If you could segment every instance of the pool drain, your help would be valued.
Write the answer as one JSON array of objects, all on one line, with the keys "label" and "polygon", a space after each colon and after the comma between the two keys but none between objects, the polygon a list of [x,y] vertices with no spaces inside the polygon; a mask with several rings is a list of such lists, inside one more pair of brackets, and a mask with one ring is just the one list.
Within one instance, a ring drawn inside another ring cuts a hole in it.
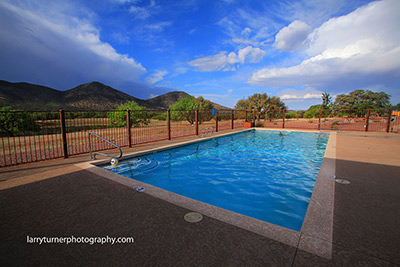
[{"label": "pool drain", "polygon": [[202,214],[195,212],[191,212],[187,213],[184,217],[185,221],[189,222],[194,223],[201,221],[203,218]]},{"label": "pool drain", "polygon": [[345,185],[350,184],[350,181],[345,179],[335,179],[335,183],[336,182],[340,184],[347,184]]}]

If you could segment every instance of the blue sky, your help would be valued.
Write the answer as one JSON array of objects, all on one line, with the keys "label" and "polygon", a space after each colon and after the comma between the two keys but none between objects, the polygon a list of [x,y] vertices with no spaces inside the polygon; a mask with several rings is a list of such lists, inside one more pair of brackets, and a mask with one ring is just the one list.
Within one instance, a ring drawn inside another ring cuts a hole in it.
[{"label": "blue sky", "polygon": [[149,1],[133,0],[93,0],[87,1],[67,0],[33,1],[1,0],[0,5],[0,79],[15,82],[29,82],[64,90],[92,81],[98,81],[139,98],[145,99],[174,90],[184,91],[195,96],[199,96],[229,107],[234,107],[237,101],[256,93],[266,93],[271,96],[279,96],[290,109],[306,109],[311,105],[321,103],[321,92],[328,92],[333,96],[359,89],[385,92],[391,95],[393,105],[400,101],[400,0],[369,1],[365,0],[242,1],[236,0],[188,0],[184,1],[154,0]]}]

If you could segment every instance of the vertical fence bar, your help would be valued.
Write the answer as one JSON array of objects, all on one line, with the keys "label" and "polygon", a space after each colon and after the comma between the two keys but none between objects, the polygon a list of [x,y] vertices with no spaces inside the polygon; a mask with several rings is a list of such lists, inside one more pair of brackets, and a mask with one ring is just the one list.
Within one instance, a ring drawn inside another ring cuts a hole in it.
[{"label": "vertical fence bar", "polygon": [[55,154],[57,146],[54,141],[54,132],[52,130],[53,127],[52,122],[52,113],[48,113],[46,117],[46,121],[49,121],[48,127],[50,127],[51,141],[51,145],[52,149],[51,150],[53,159],[54,158],[56,158],[56,154]]},{"label": "vertical fence bar", "polygon": [[231,110],[231,129],[234,129],[234,112],[235,111]]},{"label": "vertical fence bar", "polygon": [[[12,137],[13,143],[13,149],[14,153],[12,154],[13,156],[12,160],[13,159],[15,160],[15,164],[18,164],[16,153],[16,147],[15,136]],[[11,159],[11,163],[13,162]]]},{"label": "vertical fence bar", "polygon": [[215,129],[216,127],[215,131],[218,132],[218,112],[216,109],[215,114],[215,118],[216,122]]},{"label": "vertical fence bar", "polygon": [[7,162],[6,158],[7,154],[6,153],[4,141],[5,137],[0,138],[2,139],[2,143],[3,155],[3,159],[4,165],[1,166],[7,166]]},{"label": "vertical fence bar", "polygon": [[391,119],[392,109],[389,109],[388,112],[387,121],[386,132],[389,133],[390,129],[390,125]]},{"label": "vertical fence bar", "polygon": [[[30,161],[34,162],[35,160],[34,161],[35,155],[35,148],[36,147],[32,148],[32,145],[35,144],[35,135],[31,136],[30,134],[28,137],[29,143],[30,159]],[[29,122],[28,123],[29,125]]]},{"label": "vertical fence bar", "polygon": [[[42,153],[43,151],[43,157],[41,153],[41,160],[46,159],[46,152],[45,148],[46,144],[45,137],[44,135],[40,135],[39,133],[39,144],[40,144],[39,148]],[[38,115],[38,111],[35,116],[37,119]],[[32,123],[35,124],[35,121]],[[40,138],[41,137],[43,138]]]},{"label": "vertical fence bar", "polygon": [[171,140],[171,131],[170,116],[170,109],[167,109],[167,126],[168,140]]},{"label": "vertical fence bar", "polygon": [[131,147],[132,147],[131,136],[131,126],[130,111],[128,108],[126,111],[126,120],[127,128],[128,142],[128,146]]},{"label": "vertical fence bar", "polygon": [[11,139],[12,137],[11,136],[7,138],[8,150],[9,154],[8,152],[10,163],[11,166],[12,164],[12,154],[11,143]]},{"label": "vertical fence bar", "polygon": [[[33,161],[38,161],[39,159],[39,157],[37,155],[38,149],[37,151],[36,139],[37,135],[33,135],[33,144],[34,148],[33,149],[34,153],[32,159],[36,159]],[[30,121],[28,120],[27,125],[28,130],[30,127]]]},{"label": "vertical fence bar", "polygon": [[282,126],[283,130],[285,127],[285,109],[283,109],[283,115],[282,113],[283,119]]},{"label": "vertical fence bar", "polygon": [[198,124],[199,118],[198,120],[199,116],[197,108],[195,111],[195,135],[198,136]]},{"label": "vertical fence bar", "polygon": [[253,123],[255,124],[256,119],[255,118],[255,109],[253,109]]},{"label": "vertical fence bar", "polygon": [[61,109],[60,112],[60,121],[61,133],[63,148],[63,154],[64,158],[68,158],[67,144],[66,131],[65,113],[64,110]]},{"label": "vertical fence bar", "polygon": [[[20,161],[22,164],[23,160],[22,149],[21,137],[20,135],[18,136],[19,146]],[[25,116],[26,120],[28,120],[28,116],[29,116],[27,112],[25,112]],[[27,133],[26,132],[26,131],[23,130],[23,133],[22,133],[24,137]],[[34,117],[33,115],[32,117]]]},{"label": "vertical fence bar", "polygon": [[[14,153],[13,155],[15,160],[15,164],[18,164],[17,157],[16,146],[15,135],[18,135],[18,132],[15,133],[14,131],[13,136],[13,149]],[[19,116],[17,115],[21,113],[16,113],[17,118]]]},{"label": "vertical fence bar", "polygon": [[318,130],[320,130],[321,120],[322,109],[320,109],[319,112],[318,128]]},{"label": "vertical fence bar", "polygon": [[369,123],[370,109],[368,109],[366,117],[365,132],[368,132],[369,127]]}]

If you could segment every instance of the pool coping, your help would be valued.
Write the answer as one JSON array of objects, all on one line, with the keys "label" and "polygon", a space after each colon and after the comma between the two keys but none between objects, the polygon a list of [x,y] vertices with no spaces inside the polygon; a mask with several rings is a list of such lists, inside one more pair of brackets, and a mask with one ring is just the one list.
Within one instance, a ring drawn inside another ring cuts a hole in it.
[{"label": "pool coping", "polygon": [[[230,211],[165,190],[106,170],[97,166],[109,162],[109,160],[99,160],[95,162],[91,161],[74,165],[76,166],[118,183],[129,187],[140,186],[146,188],[144,193],[187,209],[252,232],[260,235],[306,251],[328,259],[332,258],[332,236],[333,220],[336,149],[337,132],[329,132],[330,136],[307,210],[301,230],[297,231],[289,229]],[[211,139],[253,130],[285,132],[326,132],[313,130],[309,131],[300,130],[266,129],[257,129],[251,128],[241,130],[234,133],[226,133],[173,144],[166,145],[151,149],[126,154],[122,159],[134,157],[195,143]]]}]

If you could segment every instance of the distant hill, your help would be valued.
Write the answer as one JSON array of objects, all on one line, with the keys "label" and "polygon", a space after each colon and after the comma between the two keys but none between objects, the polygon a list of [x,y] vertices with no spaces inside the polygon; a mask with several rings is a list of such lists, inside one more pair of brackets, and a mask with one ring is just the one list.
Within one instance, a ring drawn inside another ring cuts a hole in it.
[{"label": "distant hill", "polygon": [[187,93],[180,91],[172,91],[174,92],[169,92],[160,96],[158,96],[145,100],[139,100],[138,103],[139,105],[144,106],[148,109],[156,109],[161,107],[163,109],[167,109],[181,99],[188,95]]},{"label": "distant hill", "polygon": [[25,83],[11,83],[4,81],[0,81],[0,106],[8,106],[25,110],[45,110],[56,109],[66,107],[62,103],[63,101],[61,92],[57,90],[47,87]]},{"label": "distant hill", "polygon": [[72,89],[65,91],[60,91],[63,100],[66,105],[65,109],[69,108],[76,109],[86,109],[95,110],[112,109],[118,104],[124,103],[128,101],[138,101],[139,99],[124,93],[105,85],[98,82],[91,82],[91,83],[80,85]]},{"label": "distant hill", "polygon": [[[130,101],[134,101],[148,109],[166,109],[189,94],[179,91],[170,92],[160,96],[145,100],[140,99],[127,94],[108,86],[98,82],[93,82],[81,85],[66,91],[62,91],[43,86],[26,83],[12,83],[0,80],[0,107],[6,106],[10,106],[17,109],[28,110],[44,110],[42,111],[63,109],[68,110],[101,110],[114,109],[116,105]],[[220,105],[214,103],[215,109],[228,109]]]}]

